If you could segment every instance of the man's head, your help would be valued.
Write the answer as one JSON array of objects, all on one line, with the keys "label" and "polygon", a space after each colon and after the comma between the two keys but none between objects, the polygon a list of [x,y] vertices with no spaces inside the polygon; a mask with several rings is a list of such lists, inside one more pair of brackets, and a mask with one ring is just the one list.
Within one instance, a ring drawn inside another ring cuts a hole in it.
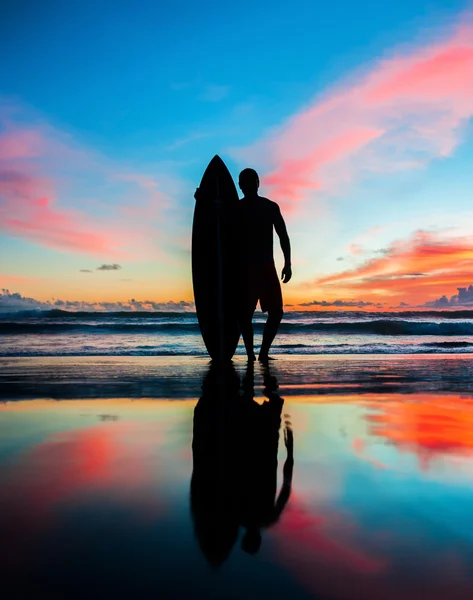
[{"label": "man's head", "polygon": [[259,178],[257,173],[254,169],[246,168],[240,173],[239,178],[239,186],[245,196],[249,196],[256,195],[258,191],[259,185]]}]

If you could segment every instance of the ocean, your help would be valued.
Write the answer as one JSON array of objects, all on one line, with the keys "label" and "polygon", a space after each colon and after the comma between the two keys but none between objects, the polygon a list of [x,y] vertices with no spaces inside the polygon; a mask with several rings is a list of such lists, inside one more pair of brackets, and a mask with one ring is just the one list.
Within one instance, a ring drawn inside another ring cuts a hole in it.
[{"label": "ocean", "polygon": [[[69,312],[58,310],[0,313],[0,357],[57,356],[205,356],[206,352],[200,333],[195,313],[171,312]],[[279,333],[272,347],[272,354],[310,355],[315,354],[397,354],[468,353],[473,350],[473,310],[456,311],[390,312],[286,312]],[[255,313],[255,346],[260,343],[265,317],[262,313]],[[236,354],[245,354],[241,339]]]}]

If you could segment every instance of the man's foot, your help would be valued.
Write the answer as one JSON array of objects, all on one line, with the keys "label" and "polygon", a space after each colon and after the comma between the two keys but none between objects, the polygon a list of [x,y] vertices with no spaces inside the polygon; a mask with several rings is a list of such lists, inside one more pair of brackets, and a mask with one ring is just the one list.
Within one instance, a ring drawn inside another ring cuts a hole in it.
[{"label": "man's foot", "polygon": [[256,357],[255,354],[248,354],[247,357],[249,362],[253,362],[256,361]]},{"label": "man's foot", "polygon": [[263,363],[267,363],[267,362],[276,360],[276,359],[266,354],[262,354],[260,353],[258,358],[258,362],[259,361]]}]

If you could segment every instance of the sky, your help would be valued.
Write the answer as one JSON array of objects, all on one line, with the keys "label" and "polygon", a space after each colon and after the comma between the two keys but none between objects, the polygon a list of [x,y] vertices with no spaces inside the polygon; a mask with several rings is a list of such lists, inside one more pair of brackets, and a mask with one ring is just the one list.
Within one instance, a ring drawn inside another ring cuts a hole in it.
[{"label": "sky", "polygon": [[[268,0],[245,0],[221,2],[89,0],[78,2],[16,0],[3,2],[0,11],[0,281],[1,303],[21,307],[65,305],[108,310],[114,307],[190,307],[193,299],[190,263],[190,242],[195,190],[210,159],[219,153],[236,179],[241,168],[254,167],[261,176],[260,194],[278,202],[286,221],[293,252],[293,280],[282,288],[287,309],[350,308],[378,309],[463,307],[473,305],[473,224],[471,164],[473,159],[473,5],[463,0],[404,0],[384,6],[371,1],[323,3],[301,0],[276,5]],[[282,254],[275,238],[275,259],[279,270],[282,266]]]}]

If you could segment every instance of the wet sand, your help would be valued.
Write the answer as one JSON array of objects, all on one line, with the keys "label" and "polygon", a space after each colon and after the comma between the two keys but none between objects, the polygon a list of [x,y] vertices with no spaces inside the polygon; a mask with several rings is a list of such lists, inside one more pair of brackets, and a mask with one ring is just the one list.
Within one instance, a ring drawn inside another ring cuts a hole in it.
[{"label": "wet sand", "polygon": [[[0,401],[45,398],[61,399],[110,397],[135,398],[197,399],[200,395],[202,382],[212,363],[205,357],[108,357],[77,357],[0,358]],[[444,391],[473,392],[473,354],[417,354],[413,355],[321,355],[305,356],[281,355],[269,364],[277,377],[281,393],[286,396],[357,393],[414,393],[424,391]],[[243,375],[247,364],[243,357],[236,357],[233,364],[238,374]],[[262,366],[256,363],[255,372],[258,379]]]},{"label": "wet sand", "polygon": [[79,358],[7,359],[0,361],[0,559],[3,589],[9,598],[22,598],[41,592],[60,598],[97,596],[251,598],[408,599],[420,597],[462,599],[473,598],[473,356],[383,356],[355,357],[284,357],[270,365],[269,373],[256,364],[252,375],[241,358],[223,374],[209,369],[208,360],[192,358]]}]

